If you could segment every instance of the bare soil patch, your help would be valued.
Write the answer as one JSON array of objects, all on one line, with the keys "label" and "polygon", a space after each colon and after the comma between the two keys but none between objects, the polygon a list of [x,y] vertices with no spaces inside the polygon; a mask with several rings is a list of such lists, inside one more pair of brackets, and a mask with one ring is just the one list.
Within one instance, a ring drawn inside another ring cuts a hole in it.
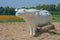
[{"label": "bare soil patch", "polygon": [[[20,22],[16,22],[14,23],[0,23],[0,40],[60,40],[60,35],[47,33],[40,34],[38,37],[30,37],[29,34],[29,28],[26,23]],[[56,29],[56,31],[57,29],[59,33],[60,31],[60,22],[54,22],[53,24],[55,25]]]}]

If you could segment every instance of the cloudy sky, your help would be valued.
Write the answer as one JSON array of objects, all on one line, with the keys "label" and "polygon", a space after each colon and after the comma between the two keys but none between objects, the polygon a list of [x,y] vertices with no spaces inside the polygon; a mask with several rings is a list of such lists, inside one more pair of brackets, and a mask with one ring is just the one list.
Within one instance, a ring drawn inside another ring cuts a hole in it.
[{"label": "cloudy sky", "polygon": [[0,0],[0,6],[6,7],[4,6],[6,6],[18,8],[23,7],[28,7],[35,6],[39,4],[57,4],[55,5],[60,4],[60,0]]}]

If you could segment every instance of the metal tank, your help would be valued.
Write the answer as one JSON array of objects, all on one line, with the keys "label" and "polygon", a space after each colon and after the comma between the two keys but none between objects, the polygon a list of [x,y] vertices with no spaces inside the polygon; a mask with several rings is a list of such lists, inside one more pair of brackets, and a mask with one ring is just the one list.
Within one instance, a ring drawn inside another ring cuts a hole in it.
[{"label": "metal tank", "polygon": [[52,22],[52,16],[50,12],[46,10],[42,10],[30,9],[18,9],[20,10],[16,10],[16,16],[20,16],[20,17],[24,18],[24,19],[27,23],[29,25],[30,33],[31,36],[36,35],[36,31],[37,25],[43,25],[48,24]]}]

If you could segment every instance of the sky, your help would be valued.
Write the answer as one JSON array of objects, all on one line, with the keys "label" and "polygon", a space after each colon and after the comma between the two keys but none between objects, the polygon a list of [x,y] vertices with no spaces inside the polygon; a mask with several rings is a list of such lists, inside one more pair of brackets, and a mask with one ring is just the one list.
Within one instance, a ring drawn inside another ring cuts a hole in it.
[{"label": "sky", "polygon": [[60,0],[0,0],[0,6],[5,7],[7,6],[16,8],[25,7],[29,7],[36,6],[40,4],[42,5],[45,4],[57,4],[55,5],[60,4]]}]

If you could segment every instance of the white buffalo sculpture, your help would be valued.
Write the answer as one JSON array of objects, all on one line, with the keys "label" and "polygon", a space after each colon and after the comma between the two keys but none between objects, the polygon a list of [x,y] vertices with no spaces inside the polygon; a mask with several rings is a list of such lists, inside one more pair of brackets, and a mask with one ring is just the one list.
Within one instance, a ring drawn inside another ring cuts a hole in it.
[{"label": "white buffalo sculpture", "polygon": [[48,25],[52,23],[52,16],[49,11],[45,10],[41,10],[31,9],[15,9],[16,13],[16,16],[20,16],[20,17],[24,18],[24,19],[27,23],[29,25],[30,31],[30,35],[32,36],[36,35],[37,25],[43,25],[48,24]]}]

